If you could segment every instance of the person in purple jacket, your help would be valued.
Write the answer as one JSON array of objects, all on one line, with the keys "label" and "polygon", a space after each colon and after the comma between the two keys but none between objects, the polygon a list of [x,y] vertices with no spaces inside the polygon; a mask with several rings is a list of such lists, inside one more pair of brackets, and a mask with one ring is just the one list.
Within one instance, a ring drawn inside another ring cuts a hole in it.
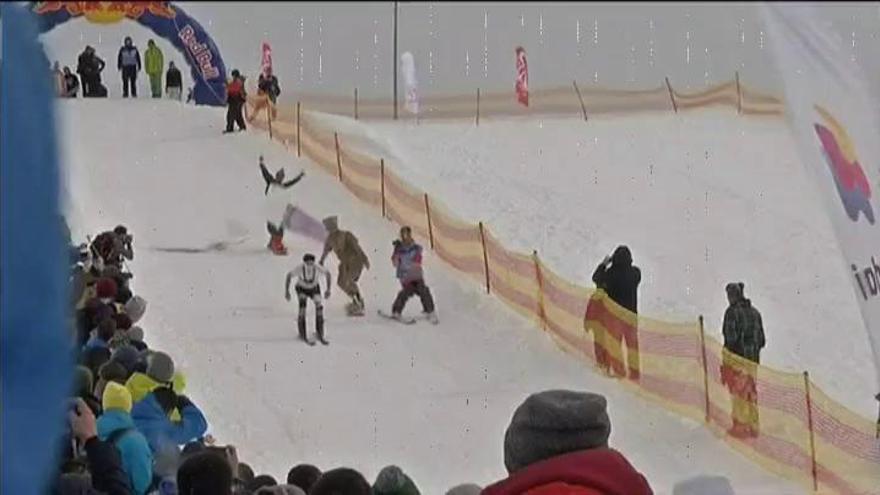
[{"label": "person in purple jacket", "polygon": [[393,242],[394,249],[391,259],[393,265],[396,269],[396,275],[402,286],[392,306],[392,318],[400,320],[403,309],[409,299],[414,295],[418,295],[422,304],[424,316],[433,323],[437,322],[434,303],[429,287],[425,284],[422,267],[422,246],[414,241],[410,227],[405,226],[400,229],[400,239]]}]

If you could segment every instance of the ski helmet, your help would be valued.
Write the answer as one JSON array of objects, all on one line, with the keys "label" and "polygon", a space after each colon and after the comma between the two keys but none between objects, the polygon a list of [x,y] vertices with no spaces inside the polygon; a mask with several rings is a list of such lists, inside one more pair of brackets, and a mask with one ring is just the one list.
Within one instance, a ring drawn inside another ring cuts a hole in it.
[{"label": "ski helmet", "polygon": [[313,254],[309,253],[308,253],[303,256],[303,262],[308,263],[312,263],[315,261],[315,257]]}]

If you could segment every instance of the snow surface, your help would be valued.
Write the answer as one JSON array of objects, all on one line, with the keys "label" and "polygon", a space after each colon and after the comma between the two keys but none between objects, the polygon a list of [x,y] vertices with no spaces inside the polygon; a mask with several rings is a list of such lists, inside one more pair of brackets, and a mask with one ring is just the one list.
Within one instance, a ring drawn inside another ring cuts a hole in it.
[{"label": "snow surface", "polygon": [[[800,488],[769,474],[723,445],[700,425],[656,409],[595,374],[585,364],[561,352],[548,338],[473,285],[462,282],[429,253],[426,259],[427,276],[438,303],[441,325],[396,326],[371,315],[375,309],[389,304],[397,287],[387,257],[396,227],[364,208],[329,176],[295,157],[260,133],[221,136],[223,109],[186,107],[170,101],[125,100],[59,101],[59,115],[70,197],[69,218],[75,240],[125,222],[134,236],[133,288],[151,304],[142,325],[151,346],[169,351],[187,376],[190,396],[206,411],[212,434],[222,442],[236,443],[242,460],[281,479],[292,465],[307,461],[326,469],[344,465],[355,467],[372,480],[383,465],[395,463],[412,475],[424,493],[437,494],[463,481],[487,484],[504,476],[502,442],[513,409],[530,393],[555,387],[590,390],[607,395],[613,426],[611,440],[648,478],[658,493],[670,493],[676,483],[697,477],[728,477],[737,493],[803,493]],[[370,316],[359,319],[345,318],[339,290],[328,302],[327,316],[328,347],[309,348],[295,340],[294,307],[282,298],[284,272],[298,261],[304,250],[319,251],[313,240],[286,238],[292,254],[284,259],[266,253],[263,185],[256,163],[261,152],[270,167],[306,168],[306,178],[289,192],[293,201],[315,217],[339,213],[341,226],[355,230],[374,265],[362,279]],[[168,252],[161,248],[198,248],[246,231],[251,237],[225,251],[192,254]]]},{"label": "snow surface", "polygon": [[870,419],[876,412],[876,384],[869,344],[838,245],[818,193],[801,166],[791,134],[782,119],[739,117],[728,109],[681,114],[648,114],[626,117],[600,116],[589,119],[517,119],[459,123],[371,122],[368,127],[336,119],[327,125],[341,125],[374,141],[373,148],[391,158],[395,170],[464,218],[483,221],[509,246],[529,253],[533,248],[563,277],[590,286],[594,266],[620,243],[629,244],[644,277],[640,288],[640,313],[672,321],[685,321],[705,315],[708,332],[721,340],[720,326],[727,303],[724,287],[730,281],[744,281],[747,295],[762,312],[768,343],[762,354],[762,363],[791,372],[809,371],[813,381],[837,400]]}]

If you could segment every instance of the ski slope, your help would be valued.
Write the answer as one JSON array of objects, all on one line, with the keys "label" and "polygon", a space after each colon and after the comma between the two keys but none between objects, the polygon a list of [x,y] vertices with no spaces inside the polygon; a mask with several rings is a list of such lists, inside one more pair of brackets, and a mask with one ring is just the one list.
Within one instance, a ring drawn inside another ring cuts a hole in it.
[{"label": "ski slope", "polygon": [[639,303],[642,314],[671,321],[686,321],[704,314],[707,331],[721,340],[720,326],[727,303],[724,288],[729,281],[744,281],[747,295],[762,312],[768,343],[761,356],[764,364],[792,372],[808,370],[813,381],[833,397],[867,418],[876,414],[874,366],[867,336],[833,231],[817,192],[801,167],[793,138],[783,120],[739,117],[728,109],[679,114],[647,114],[623,117],[600,115],[589,119],[538,119],[484,120],[478,128],[471,122],[372,122],[365,126],[336,119],[330,125],[345,125],[348,133],[362,133],[383,156],[391,157],[394,170],[441,201],[463,218],[485,221],[506,245],[528,253],[534,248],[563,277],[591,287],[591,273],[599,261],[621,243],[629,244],[643,275]]},{"label": "ski slope", "polygon": [[[59,119],[69,198],[68,215],[75,240],[125,222],[134,236],[133,288],[150,302],[143,326],[150,346],[169,351],[188,378],[189,396],[206,411],[212,434],[222,443],[236,443],[241,460],[280,479],[295,463],[310,462],[324,468],[354,466],[372,480],[385,464],[398,464],[412,476],[424,493],[437,494],[461,482],[489,483],[503,477],[503,435],[515,407],[530,393],[550,388],[573,388],[606,394],[612,425],[611,444],[622,451],[647,476],[657,493],[671,493],[676,483],[702,475],[728,477],[738,494],[802,494],[799,488],[769,474],[720,443],[700,425],[657,410],[558,350],[548,338],[471,284],[462,282],[428,252],[425,273],[437,301],[441,324],[396,325],[372,315],[376,308],[389,306],[397,289],[388,257],[396,226],[365,209],[329,176],[292,155],[259,132],[221,136],[224,110],[142,100],[59,101]],[[320,252],[315,242],[285,235],[290,257],[271,256],[266,250],[263,185],[256,163],[262,153],[271,170],[283,165],[290,175],[303,167],[308,175],[290,191],[291,201],[315,217],[338,213],[341,227],[354,230],[371,259],[372,267],[361,280],[369,315],[358,320],[344,317],[344,299],[336,289],[326,308],[328,346],[309,347],[296,340],[295,307],[283,299],[284,272],[299,261],[305,251]],[[246,240],[221,252],[180,253],[245,234]],[[414,300],[407,310],[417,311]]]}]

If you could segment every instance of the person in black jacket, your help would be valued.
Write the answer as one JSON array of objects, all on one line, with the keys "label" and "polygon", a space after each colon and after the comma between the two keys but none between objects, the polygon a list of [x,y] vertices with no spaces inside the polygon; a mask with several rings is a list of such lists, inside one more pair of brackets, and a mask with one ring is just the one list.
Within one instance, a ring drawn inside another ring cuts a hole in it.
[{"label": "person in black jacket", "polygon": [[81,81],[83,88],[83,97],[90,97],[101,96],[102,90],[101,77],[100,73],[104,70],[106,64],[101,58],[96,55],[94,48],[90,46],[87,46],[78,58],[77,72],[80,76]]},{"label": "person in black jacket", "polygon": [[72,98],[76,98],[78,93],[79,85],[79,81],[76,75],[72,74],[69,67],[65,66],[63,69],[64,93],[64,97]]},{"label": "person in black jacket", "polygon": [[181,72],[176,67],[173,61],[169,62],[169,67],[166,73],[166,94],[171,98],[180,101],[182,94],[182,81]]},{"label": "person in black jacket", "polygon": [[134,46],[131,37],[126,36],[124,40],[124,46],[121,47],[118,53],[117,64],[118,70],[122,72],[123,90],[123,97],[128,98],[130,90],[132,97],[137,97],[137,81],[136,83],[137,74],[141,69],[141,60],[138,49]]},{"label": "person in black jacket", "polygon": [[258,80],[258,97],[255,101],[253,110],[249,116],[247,121],[252,122],[260,110],[267,107],[273,121],[277,116],[276,101],[281,92],[277,77],[273,75],[271,67],[267,67],[265,74],[260,74]]},{"label": "person in black jacket", "polygon": [[[608,337],[606,344],[619,346],[622,339],[626,344],[627,349],[626,358],[630,378],[637,381],[640,376],[640,367],[638,350],[637,307],[637,296],[638,286],[641,280],[641,273],[638,267],[634,266],[631,253],[627,246],[622,245],[617,247],[612,256],[606,256],[596,269],[592,278],[598,288],[604,290],[608,297],[631,314],[624,319],[615,318],[613,322],[608,322]],[[622,356],[622,353],[611,352],[611,356]],[[616,363],[612,362],[612,368],[619,368]]]}]

